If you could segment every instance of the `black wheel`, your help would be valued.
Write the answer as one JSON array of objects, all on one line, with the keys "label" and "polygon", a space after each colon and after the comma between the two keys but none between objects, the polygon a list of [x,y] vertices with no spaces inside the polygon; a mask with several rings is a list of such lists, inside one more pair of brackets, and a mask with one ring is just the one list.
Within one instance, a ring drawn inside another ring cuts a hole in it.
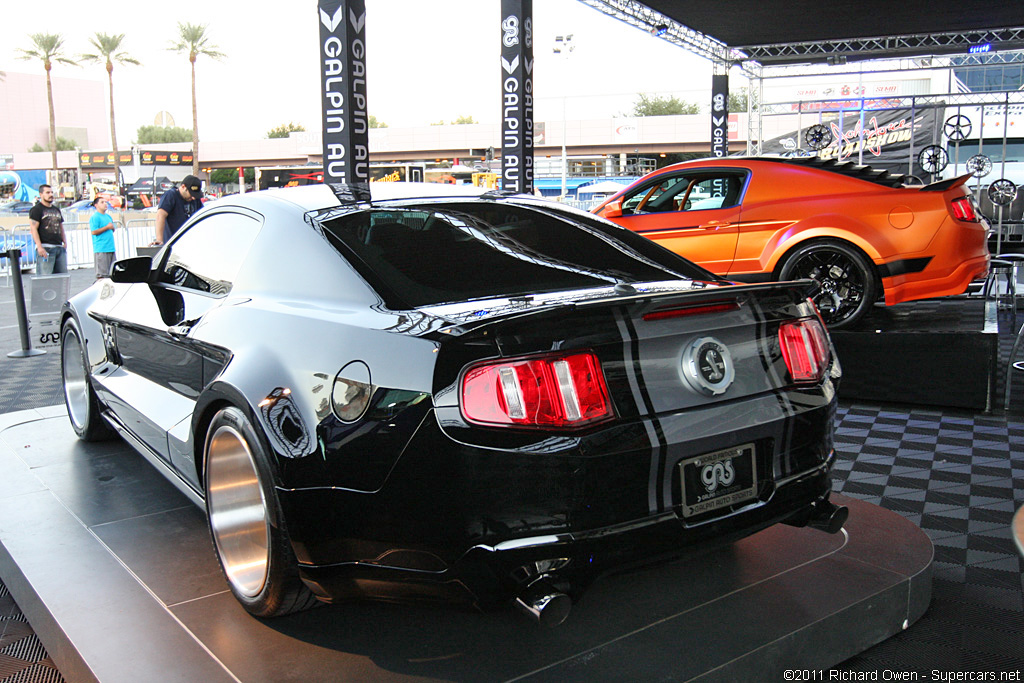
[{"label": "black wheel", "polygon": [[815,124],[807,128],[804,134],[804,140],[810,148],[817,151],[825,148],[832,142],[833,136],[831,130],[827,127],[821,124]]},{"label": "black wheel", "polygon": [[946,119],[944,126],[944,132],[949,140],[954,141],[960,141],[965,139],[969,136],[972,129],[972,125],[970,120],[967,116],[960,114],[955,114]]},{"label": "black wheel", "polygon": [[229,407],[219,411],[214,417],[207,433],[204,451],[204,478],[208,519],[216,554],[232,593],[250,614],[260,617],[275,617],[306,609],[317,603],[315,596],[300,580],[295,557],[287,537],[286,527],[274,489],[267,448],[249,419],[239,408]]},{"label": "black wheel", "polygon": [[867,258],[858,250],[850,245],[835,240],[824,240],[803,244],[786,257],[779,271],[781,280],[812,279],[818,282],[820,287],[814,301],[827,325],[833,329],[851,325],[867,312],[877,297],[877,285],[873,268]]},{"label": "black wheel", "polygon": [[67,410],[72,427],[79,438],[86,441],[95,441],[111,438],[114,432],[102,417],[98,400],[92,387],[89,375],[89,365],[80,327],[74,318],[69,318],[62,324],[61,337],[61,362],[63,391]]},{"label": "black wheel", "polygon": [[941,172],[948,166],[949,159],[946,150],[939,145],[931,145],[922,149],[918,157],[918,161],[922,169],[927,173],[934,174]]}]

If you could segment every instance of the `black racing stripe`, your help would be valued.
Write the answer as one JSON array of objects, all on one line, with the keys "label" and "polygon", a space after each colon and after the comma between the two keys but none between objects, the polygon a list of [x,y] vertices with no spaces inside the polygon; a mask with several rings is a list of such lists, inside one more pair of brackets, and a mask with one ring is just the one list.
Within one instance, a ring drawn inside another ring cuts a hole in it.
[{"label": "black racing stripe", "polygon": [[643,378],[639,353],[639,337],[632,320],[628,315],[623,315],[623,320],[631,340],[631,360],[634,365],[636,382],[647,413],[654,428],[658,444],[655,455],[658,463],[658,471],[656,488],[659,511],[664,511],[669,506],[663,494],[667,453],[667,441],[660,420],[657,418],[653,404]]}]

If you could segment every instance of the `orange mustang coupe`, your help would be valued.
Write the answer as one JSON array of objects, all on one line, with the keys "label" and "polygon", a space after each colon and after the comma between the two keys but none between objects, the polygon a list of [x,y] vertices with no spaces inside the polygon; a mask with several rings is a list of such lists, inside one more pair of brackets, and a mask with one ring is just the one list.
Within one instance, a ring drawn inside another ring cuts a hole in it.
[{"label": "orange mustang coupe", "polygon": [[924,186],[903,186],[904,177],[853,163],[813,158],[732,158],[695,160],[669,166],[643,177],[595,208],[594,212],[643,235],[715,273],[742,282],[812,278],[821,285],[815,301],[830,327],[848,326],[864,315],[882,291],[886,305],[965,292],[971,281],[986,274],[988,265],[987,222],[976,210],[964,176]]}]

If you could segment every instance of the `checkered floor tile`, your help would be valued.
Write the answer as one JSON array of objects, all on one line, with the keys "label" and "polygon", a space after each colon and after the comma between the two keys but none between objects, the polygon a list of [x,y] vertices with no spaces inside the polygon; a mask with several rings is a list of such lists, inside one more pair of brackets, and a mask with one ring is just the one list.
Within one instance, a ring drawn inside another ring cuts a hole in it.
[{"label": "checkered floor tile", "polygon": [[935,546],[932,605],[923,617],[906,631],[845,662],[840,668],[865,672],[893,669],[1018,671],[1024,659],[1024,583],[1021,576],[1022,560],[1010,535],[1013,512],[1024,502],[1024,421],[1003,416],[990,417],[933,410],[846,404],[839,407],[836,437],[837,462],[833,475],[833,489],[847,496],[863,499],[910,518],[927,533]]},{"label": "checkered floor tile", "polygon": [[2,583],[0,583],[0,680],[4,683],[63,683],[64,679],[50,659],[41,643]]}]

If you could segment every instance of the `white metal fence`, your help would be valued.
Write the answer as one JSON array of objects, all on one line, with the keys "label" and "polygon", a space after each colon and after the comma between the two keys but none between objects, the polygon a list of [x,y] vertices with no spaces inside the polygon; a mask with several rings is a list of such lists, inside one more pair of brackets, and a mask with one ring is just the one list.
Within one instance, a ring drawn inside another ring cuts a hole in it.
[{"label": "white metal fence", "polygon": [[[130,219],[125,226],[120,220],[114,221],[115,228],[114,235],[116,258],[128,258],[136,255],[136,247],[149,245],[155,238],[155,219]],[[92,268],[94,264],[92,238],[88,221],[65,221],[64,225],[67,242],[67,260],[69,269]],[[34,268],[35,259],[34,246],[28,223],[15,226],[9,230],[0,229],[0,252],[5,252],[12,248],[20,248],[22,269]],[[5,257],[0,262],[0,277],[8,276],[10,272],[10,265]]]}]

